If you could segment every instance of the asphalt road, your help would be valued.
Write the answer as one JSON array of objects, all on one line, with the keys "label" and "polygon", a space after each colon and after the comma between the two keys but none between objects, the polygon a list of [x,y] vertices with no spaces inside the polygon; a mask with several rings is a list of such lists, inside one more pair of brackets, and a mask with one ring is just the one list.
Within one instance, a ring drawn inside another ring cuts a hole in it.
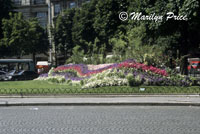
[{"label": "asphalt road", "polygon": [[179,107],[159,106],[70,106],[52,107],[48,106],[40,107],[32,107],[0,107],[0,134],[200,134],[200,107],[187,107],[183,106]]}]

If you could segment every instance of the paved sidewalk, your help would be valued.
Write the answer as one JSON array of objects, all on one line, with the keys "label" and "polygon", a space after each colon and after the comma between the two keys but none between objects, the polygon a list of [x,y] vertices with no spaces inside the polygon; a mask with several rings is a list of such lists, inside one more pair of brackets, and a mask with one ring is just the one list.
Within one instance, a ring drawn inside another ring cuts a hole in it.
[{"label": "paved sidewalk", "polygon": [[0,96],[0,106],[53,106],[72,105],[145,105],[172,106],[200,106],[200,96],[198,95],[177,95],[168,96],[170,95],[164,96],[166,95],[160,96],[147,96],[140,96],[135,95],[131,96],[74,96],[46,97],[47,98],[41,97],[24,97],[25,98],[16,97],[8,98]]}]

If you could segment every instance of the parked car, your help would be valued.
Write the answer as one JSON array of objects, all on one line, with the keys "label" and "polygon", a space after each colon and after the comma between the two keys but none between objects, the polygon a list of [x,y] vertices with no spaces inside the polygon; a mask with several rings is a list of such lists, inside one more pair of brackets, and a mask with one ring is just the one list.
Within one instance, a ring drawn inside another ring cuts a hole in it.
[{"label": "parked car", "polygon": [[12,76],[15,75],[16,71],[17,70],[12,70],[8,72],[4,75],[3,80],[6,81],[11,80]]},{"label": "parked car", "polygon": [[6,76],[6,72],[2,71],[0,71],[0,81],[4,80],[5,76]]},{"label": "parked car", "polygon": [[10,80],[15,80],[13,81],[22,80],[32,80],[38,77],[39,76],[36,72],[32,71],[24,71],[24,70],[16,74],[12,75],[10,75]]}]

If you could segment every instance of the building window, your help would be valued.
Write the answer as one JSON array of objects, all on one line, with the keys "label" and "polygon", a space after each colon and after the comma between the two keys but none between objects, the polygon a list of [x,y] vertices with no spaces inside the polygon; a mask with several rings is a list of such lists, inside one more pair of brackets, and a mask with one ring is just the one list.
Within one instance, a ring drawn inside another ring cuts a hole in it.
[{"label": "building window", "polygon": [[58,15],[60,12],[61,11],[60,4],[55,4],[54,7],[54,16]]},{"label": "building window", "polygon": [[39,22],[42,27],[46,27],[47,23],[47,13],[45,12],[37,12],[36,17],[37,17]]},{"label": "building window", "polygon": [[30,0],[21,0],[21,5],[30,5]]},{"label": "building window", "polygon": [[74,2],[70,2],[69,7],[71,8],[75,8],[76,7],[76,3]]},{"label": "building window", "polygon": [[34,4],[45,4],[47,2],[44,0],[34,0]]},{"label": "building window", "polygon": [[87,3],[91,1],[89,0],[84,0],[83,2]]},{"label": "building window", "polygon": [[21,5],[21,0],[13,0],[13,3],[16,5]]}]

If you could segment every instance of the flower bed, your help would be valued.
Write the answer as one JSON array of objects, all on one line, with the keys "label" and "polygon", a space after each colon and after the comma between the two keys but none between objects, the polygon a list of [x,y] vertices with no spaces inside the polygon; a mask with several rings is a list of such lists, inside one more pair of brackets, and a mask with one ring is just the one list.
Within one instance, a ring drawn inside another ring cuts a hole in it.
[{"label": "flower bed", "polygon": [[[60,66],[54,69],[51,69],[48,74],[44,74],[42,75],[37,79],[42,80],[51,80],[55,81],[56,76],[60,76],[65,79],[69,84],[69,80],[73,82],[73,81],[77,81],[81,84],[83,88],[89,88],[107,86],[120,86],[127,85],[131,86],[146,85],[170,86],[185,86],[194,85],[194,83],[190,78],[178,75],[169,75],[166,70],[157,68],[152,66],[148,66],[144,64],[136,62],[137,61],[131,60],[127,60],[120,63],[107,64],[95,65],[73,64],[65,65]],[[48,77],[53,77],[53,79],[51,78],[48,79]]]},{"label": "flower bed", "polygon": [[54,69],[54,72],[67,72],[72,70],[78,73],[76,74],[81,77],[87,76],[91,76],[89,75],[100,73],[104,71],[109,69],[120,68],[134,68],[139,70],[140,69],[144,71],[148,71],[152,72],[156,74],[159,74],[163,76],[167,76],[168,75],[166,71],[152,66],[148,66],[144,64],[138,63],[133,60],[127,60],[125,61],[120,63],[110,64],[93,65],[89,65],[90,69],[88,69],[88,66],[83,64],[78,64],[66,65],[60,66]]}]

